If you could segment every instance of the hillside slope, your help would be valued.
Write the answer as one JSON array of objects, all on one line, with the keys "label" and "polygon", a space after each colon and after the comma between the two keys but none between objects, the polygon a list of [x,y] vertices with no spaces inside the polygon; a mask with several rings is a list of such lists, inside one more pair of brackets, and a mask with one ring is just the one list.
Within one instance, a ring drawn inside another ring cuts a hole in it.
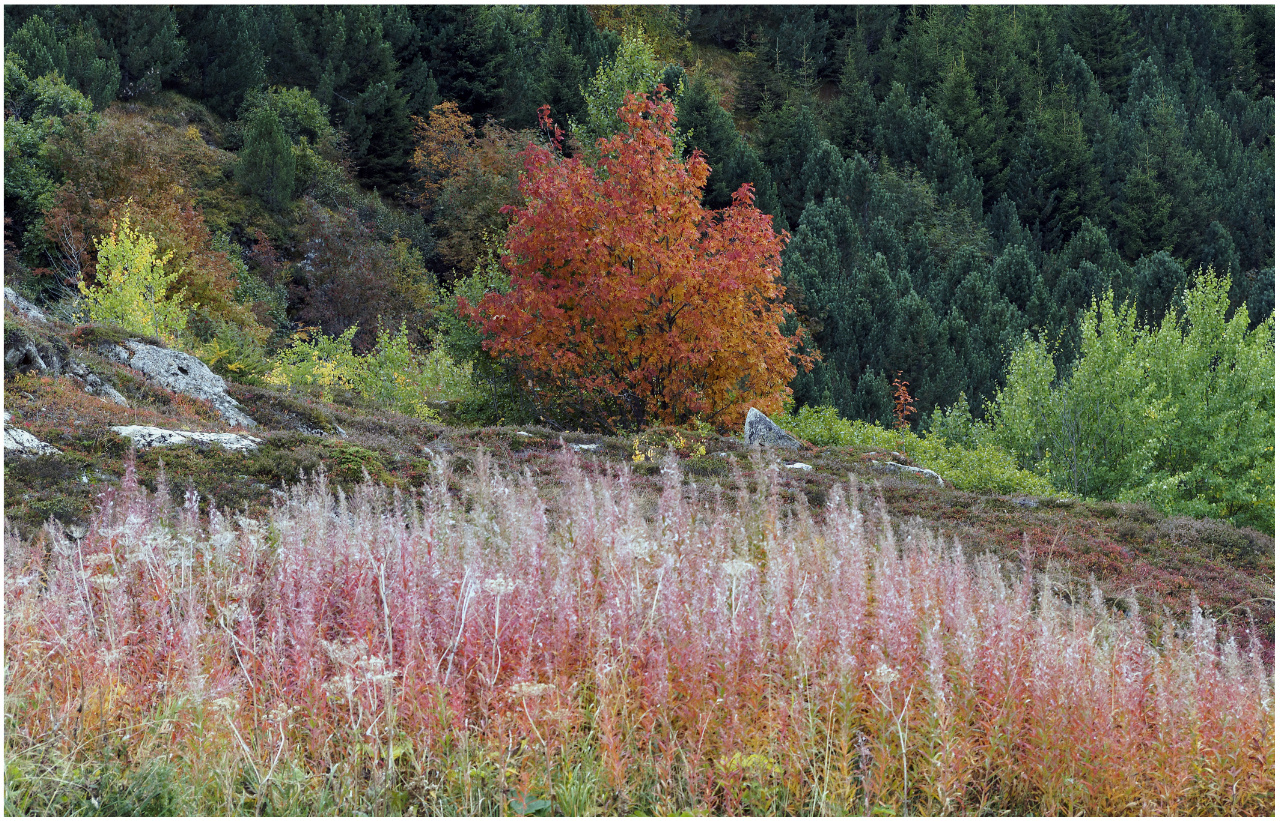
[{"label": "hillside slope", "polygon": [[[1085,597],[1094,582],[1112,606],[1141,613],[1153,637],[1167,620],[1185,621],[1194,599],[1243,638],[1252,619],[1269,651],[1274,641],[1274,537],[1221,521],[1166,517],[1146,506],[964,491],[909,474],[884,472],[880,464],[895,458],[868,446],[810,448],[793,458],[812,469],[778,467],[781,501],[819,514],[833,486],[851,480],[862,486],[867,504],[881,500],[895,522],[919,521],[971,557],[988,552],[1012,564],[1053,570],[1067,598]],[[704,496],[720,485],[732,505],[736,478],[772,464],[793,464],[791,454],[753,454],[740,438],[707,431],[652,428],[637,436],[617,437],[528,426],[472,427],[450,416],[456,405],[439,404],[443,425],[401,415],[351,395],[327,402],[314,396],[230,382],[228,391],[258,424],[250,433],[262,442],[256,451],[232,452],[213,445],[160,447],[137,452],[138,481],[153,490],[162,471],[175,504],[192,488],[200,497],[202,509],[262,515],[286,488],[322,470],[339,487],[351,488],[366,479],[410,491],[429,481],[434,460],[445,458],[456,472],[470,473],[481,453],[499,472],[517,474],[528,469],[549,499],[557,496],[555,465],[568,447],[582,459],[632,473],[642,496],[652,499],[659,493],[662,460],[671,452],[683,476]],[[5,456],[5,520],[18,539],[39,541],[41,528],[51,519],[81,533],[102,490],[118,485],[131,444],[111,426],[146,425],[179,430],[235,432],[209,403],[169,391],[101,355],[101,346],[124,337],[120,329],[34,321],[6,307],[6,355],[31,341],[49,360],[78,361],[128,399],[128,407],[85,392],[85,382],[65,367],[61,376],[6,364],[5,407],[10,424],[61,450],[58,455]]]}]

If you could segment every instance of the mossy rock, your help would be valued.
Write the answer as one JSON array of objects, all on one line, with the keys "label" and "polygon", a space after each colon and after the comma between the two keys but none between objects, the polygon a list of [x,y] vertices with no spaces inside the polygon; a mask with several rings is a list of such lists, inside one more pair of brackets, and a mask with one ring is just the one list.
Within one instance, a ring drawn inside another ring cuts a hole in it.
[{"label": "mossy rock", "polygon": [[[63,339],[45,332],[35,324],[10,316],[5,322],[3,343],[5,357],[4,370],[6,379],[19,373],[38,372],[53,376],[61,375],[70,360],[70,348]],[[24,349],[34,350],[43,364],[44,368],[30,359],[11,355]]]},{"label": "mossy rock", "polygon": [[161,348],[169,348],[164,341],[156,337],[131,331],[117,325],[93,323],[76,327],[69,335],[69,339],[73,345],[90,351],[121,344],[127,340],[135,340]]}]

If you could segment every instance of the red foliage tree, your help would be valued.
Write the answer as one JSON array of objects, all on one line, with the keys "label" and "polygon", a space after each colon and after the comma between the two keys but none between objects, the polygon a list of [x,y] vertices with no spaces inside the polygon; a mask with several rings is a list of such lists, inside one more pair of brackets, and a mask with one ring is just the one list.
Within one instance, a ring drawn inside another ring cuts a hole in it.
[{"label": "red foliage tree", "polygon": [[523,153],[524,169],[519,188],[526,204],[514,209],[504,262],[513,287],[507,294],[488,293],[475,308],[460,300],[460,308],[481,325],[488,351],[515,364],[539,389],[548,410],[611,428],[657,422],[680,425],[699,415],[723,428],[741,423],[750,404],[770,414],[781,409],[798,364],[811,367],[810,357],[797,354],[800,337],[781,333],[786,311],[778,278],[784,235],[775,234],[770,218],[755,207],[751,186],[741,186],[728,209],[712,212],[699,204],[710,169],[700,153],[683,162],[673,151],[675,112],[660,90],[654,99],[631,95],[620,112],[626,130],[599,142],[599,159],[593,167],[557,154],[559,136],[542,109],[543,126],[553,129],[552,147],[530,145]]}]

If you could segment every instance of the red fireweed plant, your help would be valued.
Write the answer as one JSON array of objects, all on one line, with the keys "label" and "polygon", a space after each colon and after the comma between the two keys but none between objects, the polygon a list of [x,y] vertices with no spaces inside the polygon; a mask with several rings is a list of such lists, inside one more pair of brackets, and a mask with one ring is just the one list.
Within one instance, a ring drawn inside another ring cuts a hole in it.
[{"label": "red fireweed plant", "polygon": [[1109,610],[1099,596],[1084,606],[1063,600],[1051,579],[1007,571],[988,556],[970,560],[919,525],[898,525],[851,479],[819,512],[779,503],[778,467],[759,456],[748,475],[735,475],[736,493],[697,494],[669,458],[659,498],[644,498],[627,468],[588,468],[567,448],[559,463],[562,493],[540,498],[530,474],[502,475],[481,450],[464,477],[439,458],[433,483],[409,495],[368,483],[344,494],[320,475],[283,493],[263,521],[202,509],[193,491],[179,507],[139,486],[131,465],[120,487],[105,494],[84,538],[74,540],[55,524],[30,543],[5,535],[6,787],[27,812],[59,808],[38,789],[108,760],[127,774],[161,758],[188,790],[185,812],[282,811],[497,813],[553,808],[570,814],[643,812],[791,813],[1274,814],[1274,686],[1257,644],[1219,643],[1213,620],[1194,610],[1185,629],[1148,642],[1137,619]]}]

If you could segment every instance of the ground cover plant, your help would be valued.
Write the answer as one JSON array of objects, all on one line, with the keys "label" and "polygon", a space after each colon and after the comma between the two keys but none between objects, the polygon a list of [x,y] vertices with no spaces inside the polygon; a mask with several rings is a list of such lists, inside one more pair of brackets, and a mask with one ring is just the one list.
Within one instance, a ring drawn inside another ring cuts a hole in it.
[{"label": "ground cover plant", "polygon": [[530,473],[503,474],[482,450],[464,475],[440,455],[420,492],[402,493],[368,483],[342,493],[320,476],[281,495],[268,515],[257,519],[204,510],[195,492],[175,506],[163,479],[154,495],[138,484],[132,463],[119,487],[107,492],[82,541],[55,527],[33,541],[6,535],[6,812],[378,813],[899,813],[1274,814],[1274,686],[1258,642],[1221,641],[1214,621],[1195,609],[1152,642],[1136,617],[1112,610],[1099,594],[1068,604],[1054,578],[986,558],[968,559],[919,524],[902,525],[858,484],[833,489],[821,510],[781,502],[779,465],[761,457],[706,496],[682,480],[674,457],[664,463],[658,495],[647,498],[626,466],[592,470],[565,447],[556,458],[556,495],[539,491]]}]

